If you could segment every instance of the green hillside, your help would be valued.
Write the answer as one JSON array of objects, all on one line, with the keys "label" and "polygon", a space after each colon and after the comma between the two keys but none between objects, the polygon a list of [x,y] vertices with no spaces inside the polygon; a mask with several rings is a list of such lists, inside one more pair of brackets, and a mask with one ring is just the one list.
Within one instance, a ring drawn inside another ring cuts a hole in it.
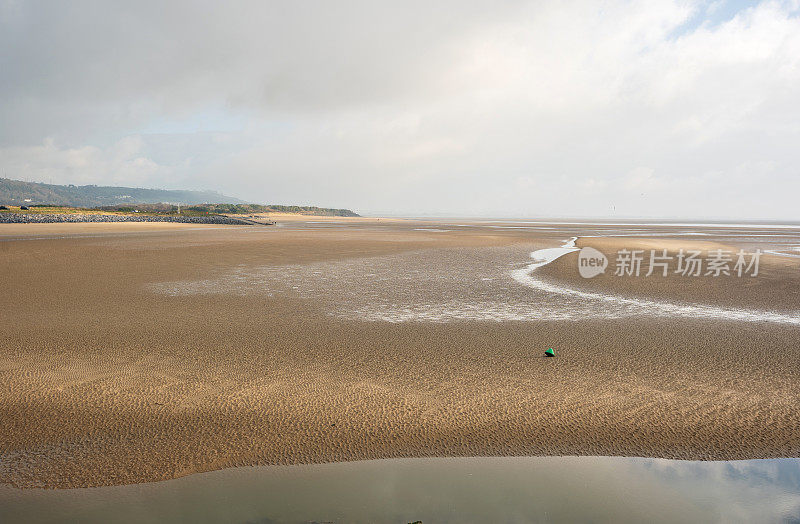
[{"label": "green hillside", "polygon": [[135,203],[138,211],[154,213],[173,213],[178,211],[177,205],[183,206],[183,212],[194,212],[200,214],[240,214],[274,212],[281,212],[301,214],[355,217],[359,215],[347,209],[320,208],[315,206],[271,205],[253,204],[212,191],[166,190],[88,185],[84,186],[43,184],[0,178],[0,205],[9,206],[28,206],[35,210],[41,206],[55,206],[124,212],[133,211]]},{"label": "green hillside", "polygon": [[189,205],[211,203],[243,204],[243,200],[223,195],[213,191],[167,190],[89,185],[84,186],[44,184],[0,178],[0,204],[10,205],[47,204],[63,206],[92,207],[115,205],[130,203],[171,203]]}]

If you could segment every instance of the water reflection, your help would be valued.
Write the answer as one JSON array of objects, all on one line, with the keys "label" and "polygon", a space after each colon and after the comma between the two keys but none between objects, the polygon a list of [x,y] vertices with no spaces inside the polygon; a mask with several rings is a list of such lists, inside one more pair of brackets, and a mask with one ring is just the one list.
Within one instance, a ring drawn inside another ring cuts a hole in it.
[{"label": "water reflection", "polygon": [[725,462],[697,462],[639,458],[603,457],[513,457],[509,458],[466,458],[398,459],[318,465],[242,468],[201,474],[165,482],[140,485],[76,490],[17,490],[0,487],[0,522],[238,522],[261,523],[296,522],[510,522],[570,521],[619,522],[800,522],[800,458]]}]

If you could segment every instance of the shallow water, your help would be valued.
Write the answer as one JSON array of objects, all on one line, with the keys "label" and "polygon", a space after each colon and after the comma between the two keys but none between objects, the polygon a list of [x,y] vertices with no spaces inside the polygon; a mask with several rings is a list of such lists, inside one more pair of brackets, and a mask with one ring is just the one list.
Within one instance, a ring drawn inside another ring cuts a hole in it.
[{"label": "shallow water", "polygon": [[791,311],[721,307],[698,303],[690,304],[586,291],[544,278],[536,269],[575,250],[576,237],[619,236],[655,237],[661,235],[679,238],[683,234],[705,234],[711,240],[720,240],[753,249],[777,251],[798,243],[800,232],[779,238],[757,236],[767,234],[757,230],[718,231],[710,229],[703,233],[675,228],[666,233],[663,228],[641,228],[635,233],[615,227],[597,226],[587,230],[564,229],[562,238],[560,232],[536,245],[517,245],[506,247],[435,249],[392,255],[282,266],[239,266],[220,271],[209,279],[196,281],[154,282],[147,288],[152,292],[173,296],[204,294],[294,296],[313,300],[332,316],[345,319],[396,323],[413,321],[432,322],[471,321],[572,321],[654,317],[711,319],[736,322],[764,322],[800,326],[800,312],[793,307]]},{"label": "shallow water", "polygon": [[800,458],[722,462],[701,462],[619,457],[507,457],[503,458],[453,458],[397,459],[299,466],[248,467],[206,473],[158,483],[74,490],[18,490],[0,486],[0,522],[247,522],[254,523],[307,522],[498,522],[582,521],[611,522],[800,522]]}]

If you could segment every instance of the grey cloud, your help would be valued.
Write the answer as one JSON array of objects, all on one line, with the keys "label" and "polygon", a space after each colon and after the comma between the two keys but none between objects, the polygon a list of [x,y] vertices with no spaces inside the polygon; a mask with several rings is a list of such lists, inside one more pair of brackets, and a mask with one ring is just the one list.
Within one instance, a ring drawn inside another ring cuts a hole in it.
[{"label": "grey cloud", "polygon": [[372,104],[381,105],[433,94],[444,96],[456,86],[448,85],[445,76],[452,63],[459,60],[458,37],[513,12],[513,5],[458,2],[411,2],[393,5],[376,2],[107,2],[103,1],[43,2],[5,2],[0,33],[3,101],[4,139],[13,140],[15,132],[33,136],[47,132],[74,141],[76,133],[92,136],[110,128],[140,124],[157,115],[185,115],[210,103],[242,110],[290,114]]},{"label": "grey cloud", "polygon": [[213,2],[5,2],[0,11],[0,140],[0,163],[10,177],[103,183],[124,181],[160,187],[212,188],[253,199],[351,207],[370,212],[535,215],[662,215],[796,218],[792,195],[800,191],[796,145],[800,130],[800,27],[793,2],[762,3],[732,14],[733,18],[703,22],[709,3],[663,0],[645,4],[621,0],[597,6],[595,2],[319,2],[315,3]]}]

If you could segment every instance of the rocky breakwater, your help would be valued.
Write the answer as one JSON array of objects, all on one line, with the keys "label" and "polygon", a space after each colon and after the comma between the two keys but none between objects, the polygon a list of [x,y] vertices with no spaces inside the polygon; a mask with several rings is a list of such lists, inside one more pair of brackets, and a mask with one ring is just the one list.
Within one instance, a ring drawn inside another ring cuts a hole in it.
[{"label": "rocky breakwater", "polygon": [[231,217],[214,215],[204,216],[145,215],[77,214],[48,214],[26,213],[0,213],[0,223],[59,223],[108,222],[163,222],[205,224],[248,225],[252,225],[252,222]]}]

